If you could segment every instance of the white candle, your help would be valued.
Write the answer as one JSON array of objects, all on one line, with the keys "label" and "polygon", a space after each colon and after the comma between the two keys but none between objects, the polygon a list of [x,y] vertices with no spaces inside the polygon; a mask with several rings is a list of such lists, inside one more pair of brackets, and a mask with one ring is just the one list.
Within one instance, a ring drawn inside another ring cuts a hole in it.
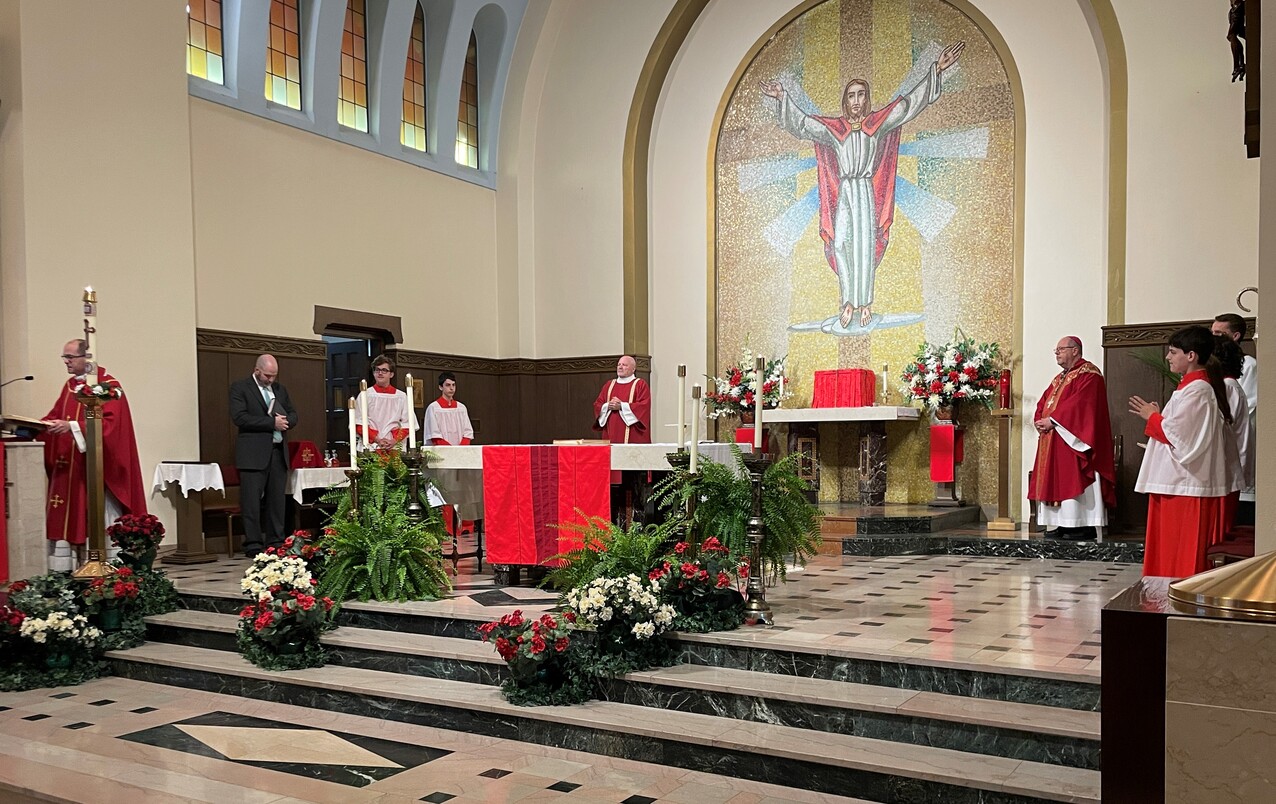
[{"label": "white candle", "polygon": [[685,395],[686,391],[685,386],[686,368],[686,364],[679,364],[677,368],[678,381],[677,396],[678,403],[677,418],[677,449],[681,450],[685,443]]},{"label": "white candle", "polygon": [[755,453],[760,453],[762,446],[763,400],[763,393],[762,389],[766,362],[764,356],[758,355],[756,359],[755,370],[755,419],[753,444]]},{"label": "white candle", "polygon": [[86,377],[87,384],[91,386],[97,385],[99,381],[99,361],[96,345],[96,295],[91,286],[85,286],[83,298],[83,310],[86,351],[91,362],[91,370]]},{"label": "white candle", "polygon": [[349,439],[351,462],[352,467],[357,466],[356,454],[357,454],[356,418],[355,411],[355,400],[351,398],[348,401],[348,421]]},{"label": "white candle", "polygon": [[360,411],[360,420],[362,431],[364,448],[368,449],[371,445],[369,437],[369,428],[367,408],[367,384],[366,380],[361,380],[360,385],[361,392],[359,397]]},{"label": "white candle", "polygon": [[689,470],[693,474],[698,473],[698,458],[699,424],[701,413],[701,398],[702,390],[700,384],[692,384],[692,415],[690,431],[691,437]]},{"label": "white candle", "polygon": [[405,375],[406,379],[406,388],[408,415],[408,446],[409,450],[415,449],[416,443],[415,431],[414,398],[413,379],[411,373]]}]

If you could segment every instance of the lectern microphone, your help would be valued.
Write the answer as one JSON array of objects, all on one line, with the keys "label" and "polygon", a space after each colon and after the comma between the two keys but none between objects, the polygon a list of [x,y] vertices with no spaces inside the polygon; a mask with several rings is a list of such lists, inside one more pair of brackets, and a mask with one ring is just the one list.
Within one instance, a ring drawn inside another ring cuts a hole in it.
[{"label": "lectern microphone", "polygon": [[20,381],[34,381],[34,375],[26,375],[26,376],[14,378],[4,382],[0,382],[0,389],[12,383]]}]

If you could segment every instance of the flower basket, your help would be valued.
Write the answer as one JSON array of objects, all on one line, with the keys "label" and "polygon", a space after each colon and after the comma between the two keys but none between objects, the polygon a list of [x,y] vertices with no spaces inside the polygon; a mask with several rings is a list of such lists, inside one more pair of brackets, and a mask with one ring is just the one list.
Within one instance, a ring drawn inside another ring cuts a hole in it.
[{"label": "flower basket", "polygon": [[[739,416],[744,424],[752,423],[756,408],[755,395],[760,392],[756,368],[756,360],[752,352],[747,348],[742,351],[741,364],[728,367],[722,377],[709,377],[709,387],[705,392],[706,417],[712,419],[727,416]],[[760,387],[765,409],[775,409],[782,400],[791,396],[785,374],[785,357],[768,361],[764,369]]]},{"label": "flower basket", "polygon": [[499,655],[506,661],[510,678],[502,684],[502,695],[515,705],[562,705],[583,702],[593,696],[593,687],[589,679],[575,666],[578,649],[574,645],[570,627],[576,616],[570,611],[557,617],[548,613],[537,619],[526,618],[520,609],[495,621],[479,626],[478,631],[482,640],[493,643]]},{"label": "flower basket", "polygon": [[318,638],[329,625],[334,604],[330,598],[317,596],[314,592],[315,580],[301,557],[280,555],[276,552],[259,554],[245,573],[240,589],[254,601],[241,610],[237,633],[237,646],[244,657],[257,666],[270,670],[287,670],[322,666],[327,658]]},{"label": "flower basket", "polygon": [[59,572],[12,583],[9,587],[7,604],[0,606],[0,692],[77,684],[103,675],[107,669],[99,654],[111,644],[98,627],[90,623],[85,613],[86,606],[72,580]]},{"label": "flower basket", "polygon": [[911,363],[902,371],[900,392],[910,401],[920,402],[923,408],[934,411],[937,419],[944,421],[955,421],[955,404],[966,401],[977,403],[991,409],[998,384],[998,372],[995,365],[1000,355],[999,345],[995,343],[977,343],[958,330],[951,341],[941,344],[921,343]]}]

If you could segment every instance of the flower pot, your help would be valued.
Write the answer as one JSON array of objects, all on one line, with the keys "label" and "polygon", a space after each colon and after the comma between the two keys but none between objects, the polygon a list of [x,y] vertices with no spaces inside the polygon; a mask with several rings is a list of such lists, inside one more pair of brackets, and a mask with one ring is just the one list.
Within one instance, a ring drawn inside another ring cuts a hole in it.
[{"label": "flower pot", "polygon": [[749,409],[741,412],[740,417],[741,424],[746,425],[753,425],[755,422],[755,410]]},{"label": "flower pot", "polygon": [[122,612],[117,606],[109,606],[101,609],[98,613],[96,619],[101,630],[109,632],[120,630],[122,621]]},{"label": "flower pot", "polygon": [[51,670],[66,669],[70,667],[72,663],[72,658],[71,654],[64,652],[53,652],[46,655],[45,660],[46,668]]},{"label": "flower pot", "polygon": [[306,640],[303,638],[296,638],[292,639],[282,640],[274,644],[275,651],[280,655],[297,655],[304,652],[306,645]]},{"label": "flower pot", "polygon": [[955,426],[959,426],[958,417],[958,406],[956,401],[950,406],[942,406],[934,409],[934,417],[936,421]]},{"label": "flower pot", "polygon": [[119,554],[119,559],[127,566],[135,572],[150,571],[157,554],[157,548],[151,545],[151,547],[137,554],[122,550]]}]

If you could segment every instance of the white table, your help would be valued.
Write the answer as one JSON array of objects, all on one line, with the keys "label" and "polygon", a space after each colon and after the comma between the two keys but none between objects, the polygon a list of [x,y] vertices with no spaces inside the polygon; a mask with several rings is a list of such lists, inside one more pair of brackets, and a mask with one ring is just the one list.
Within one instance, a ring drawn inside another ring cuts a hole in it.
[{"label": "white table", "polygon": [[349,481],[345,473],[350,467],[322,467],[293,469],[289,471],[286,488],[286,493],[291,496],[299,504],[304,504],[304,492],[309,489],[321,489],[340,488],[348,485]]},{"label": "white table", "polygon": [[176,509],[177,521],[177,550],[164,556],[163,564],[194,564],[207,563],[217,560],[217,556],[205,550],[202,528],[203,510],[200,495],[191,496],[191,492],[211,489],[225,493],[224,479],[218,464],[180,461],[164,461],[157,464],[153,474],[153,490],[167,494]]},{"label": "white table", "polygon": [[[667,471],[671,468],[665,456],[677,450],[673,442],[660,444],[611,444],[611,469],[616,470],[654,470]],[[430,446],[429,451],[437,455],[439,459],[430,462],[430,469],[453,469],[482,470],[482,445],[467,445],[463,446]],[[729,464],[731,460],[731,444],[719,443],[703,443],[699,445],[700,456],[717,462]],[[739,444],[743,452],[751,452],[752,447],[748,444]]]}]

